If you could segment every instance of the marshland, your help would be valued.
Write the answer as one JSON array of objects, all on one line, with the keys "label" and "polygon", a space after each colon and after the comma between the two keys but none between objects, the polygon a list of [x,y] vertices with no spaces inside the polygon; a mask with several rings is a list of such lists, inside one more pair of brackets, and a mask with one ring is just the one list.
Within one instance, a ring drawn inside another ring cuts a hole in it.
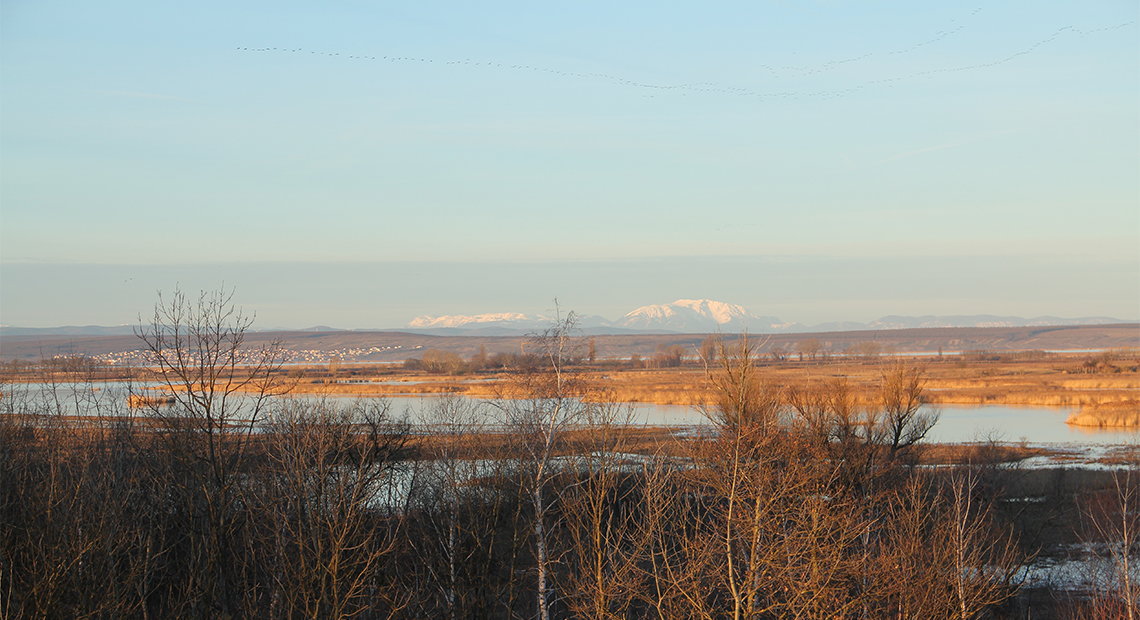
[{"label": "marshland", "polygon": [[[529,358],[478,354],[469,360],[435,351],[396,366],[283,366],[274,347],[242,348],[246,324],[213,320],[179,323],[185,316],[223,317],[224,299],[215,298],[162,315],[139,334],[154,362],[144,368],[114,369],[76,359],[9,365],[2,397],[2,589],[0,605],[12,617],[725,618],[1044,618],[1128,617],[1136,610],[1140,456],[1135,445],[1106,446],[1084,466],[1066,459],[1066,448],[995,436],[941,445],[930,440],[940,421],[939,402],[1131,406],[1137,385],[1136,353],[1124,350],[1078,354],[971,354],[922,359],[904,356],[780,356],[761,352],[762,340],[745,336],[711,336],[693,356],[673,348],[643,360],[599,359],[568,317],[529,340]],[[694,410],[699,423],[651,427],[638,418],[635,402],[671,402]],[[428,396],[401,411],[398,394]]]}]

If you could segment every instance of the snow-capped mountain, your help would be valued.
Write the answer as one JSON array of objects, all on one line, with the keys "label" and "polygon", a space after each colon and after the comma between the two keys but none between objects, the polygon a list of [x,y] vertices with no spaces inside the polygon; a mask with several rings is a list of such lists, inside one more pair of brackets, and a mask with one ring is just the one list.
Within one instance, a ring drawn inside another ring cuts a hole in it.
[{"label": "snow-capped mountain", "polygon": [[407,327],[419,329],[473,327],[482,327],[493,326],[519,328],[535,328],[543,326],[549,323],[550,319],[540,315],[531,316],[519,313],[488,313],[490,314],[471,315],[437,316],[425,315],[416,318],[407,324]]},{"label": "snow-capped mountain", "polygon": [[689,300],[681,299],[669,304],[664,304],[645,306],[629,312],[615,323],[617,326],[641,330],[657,330],[694,333],[721,331],[729,332],[746,330],[759,332],[788,331],[796,324],[785,324],[775,317],[758,316],[738,305],[709,300]]},{"label": "snow-capped mountain", "polygon": [[[1046,316],[1027,319],[1020,317],[984,315],[958,316],[885,316],[871,323],[845,322],[826,323],[809,327],[798,323],[781,321],[777,317],[756,315],[742,306],[704,299],[694,300],[681,299],[672,303],[644,306],[628,313],[615,322],[596,315],[581,315],[577,317],[579,327],[589,334],[649,332],[702,333],[722,332],[735,333],[747,330],[753,333],[788,333],[904,329],[946,327],[1005,327],[1071,325],[1093,325],[1127,322],[1107,317],[1091,317],[1068,319]],[[496,335],[519,335],[540,331],[550,326],[551,317],[515,313],[495,313],[470,316],[421,316],[409,323],[407,329],[441,334]]]},{"label": "snow-capped mountain", "polygon": [[[785,323],[774,317],[756,315],[741,306],[710,300],[680,300],[667,304],[644,306],[626,314],[616,322],[594,315],[577,316],[579,328],[596,333],[650,332],[705,333],[717,331],[736,332],[745,330],[761,332],[801,331],[804,326],[794,323]],[[492,314],[441,316],[424,315],[413,320],[405,327],[415,330],[428,330],[451,333],[477,331],[484,334],[497,333],[501,334],[539,330],[549,327],[551,321],[549,317],[516,313],[494,313]]]},{"label": "snow-capped mountain", "polygon": [[[628,313],[616,322],[597,315],[576,315],[577,323],[583,334],[687,333],[738,333],[746,329],[752,333],[790,333],[931,328],[1029,327],[1122,324],[1136,321],[1099,316],[1070,319],[1048,316],[1029,318],[990,315],[944,316],[885,316],[873,322],[833,322],[808,326],[771,317],[755,315],[742,306],[709,300],[682,300],[667,304],[644,306]],[[437,335],[498,336],[523,336],[539,332],[551,326],[552,317],[505,312],[475,315],[419,316],[401,330]],[[0,325],[0,335],[6,338],[22,336],[101,336],[133,334],[135,327],[128,325],[109,327],[102,326],[29,328]],[[295,328],[261,328],[252,331],[301,331],[318,332],[351,331],[320,325],[299,330]]]},{"label": "snow-capped mountain", "polygon": [[[490,314],[439,316],[423,315],[409,322],[405,327],[411,330],[442,334],[515,335],[521,335],[540,331],[549,327],[554,319],[541,315],[528,315],[520,313],[488,313]],[[577,319],[579,327],[585,330],[611,327],[612,323],[603,317],[592,315],[578,315]]]}]

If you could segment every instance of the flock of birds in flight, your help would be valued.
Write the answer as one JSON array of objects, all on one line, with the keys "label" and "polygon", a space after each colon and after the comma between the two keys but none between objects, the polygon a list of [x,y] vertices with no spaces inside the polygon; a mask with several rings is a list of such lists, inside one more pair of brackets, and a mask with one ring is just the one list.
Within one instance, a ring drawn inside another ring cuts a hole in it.
[{"label": "flock of birds in flight", "polygon": [[[665,85],[648,83],[599,72],[583,73],[522,64],[508,64],[487,61],[455,60],[436,62],[432,59],[403,56],[386,56],[354,55],[293,48],[263,47],[238,47],[237,51],[261,53],[274,52],[297,53],[353,60],[359,60],[490,67],[524,71],[541,72],[566,77],[605,80],[617,85],[655,91],[666,91],[715,93],[762,99],[807,97],[824,99],[846,96],[868,87],[886,85],[935,75],[982,69],[1001,65],[1031,53],[1066,34],[1084,36],[1129,27],[1134,21],[1112,26],[1084,31],[1068,26],[1059,28],[1050,35],[1027,48],[1002,58],[987,62],[961,66],[931,69],[894,77],[877,79],[840,90],[760,92],[755,89],[729,86],[713,82],[700,82]],[[789,74],[804,77],[824,73],[845,65],[862,61],[876,55],[873,51],[854,57],[831,61],[812,67],[758,65],[776,78]],[[954,28],[938,32],[931,38],[905,48],[887,52],[887,56],[906,54],[938,42],[963,30],[967,25],[961,24]],[[978,8],[968,16],[972,17],[983,9]]]}]

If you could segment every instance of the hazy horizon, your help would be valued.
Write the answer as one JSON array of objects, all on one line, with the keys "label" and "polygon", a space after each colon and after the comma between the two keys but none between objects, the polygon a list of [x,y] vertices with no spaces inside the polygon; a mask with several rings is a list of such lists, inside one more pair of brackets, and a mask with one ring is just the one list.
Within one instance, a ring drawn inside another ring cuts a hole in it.
[{"label": "hazy horizon", "polygon": [[[252,263],[209,265],[81,265],[33,264],[7,265],[0,304],[4,324],[23,327],[132,324],[149,318],[160,291],[168,295],[177,287],[192,295],[202,290],[233,289],[235,303],[257,315],[256,328],[330,326],[349,329],[399,328],[420,315],[471,315],[502,312],[548,314],[556,297],[563,310],[615,319],[640,306],[669,303],[679,298],[709,299],[743,306],[754,313],[809,325],[840,321],[870,322],[888,315],[971,315],[1084,317],[1107,316],[1133,322],[1140,317],[1139,304],[1120,300],[1117,284],[1140,271],[1131,261],[1097,260],[1063,255],[1048,257],[916,258],[906,261],[880,258],[714,257],[531,263]],[[1064,287],[1071,296],[1056,296],[1047,284]],[[278,283],[282,273],[289,283]]]}]

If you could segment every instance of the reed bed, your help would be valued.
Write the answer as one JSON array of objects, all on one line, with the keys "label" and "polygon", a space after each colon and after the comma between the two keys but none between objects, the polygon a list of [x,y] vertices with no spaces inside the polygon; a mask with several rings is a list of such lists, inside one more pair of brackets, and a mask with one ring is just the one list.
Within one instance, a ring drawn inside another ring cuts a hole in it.
[{"label": "reed bed", "polygon": [[[1084,358],[1077,356],[1054,356],[1047,359],[1030,359],[999,362],[953,359],[937,360],[918,358],[912,362],[924,367],[924,396],[930,404],[1017,405],[1087,408],[1100,404],[1134,401],[1140,394],[1140,375],[1129,362],[1106,372],[1089,372]],[[367,367],[356,367],[351,377],[297,378],[290,382],[291,393],[342,396],[389,396],[459,394],[475,397],[514,397],[516,375],[510,371],[451,376],[383,367],[371,372]],[[678,368],[649,369],[603,365],[581,367],[583,378],[598,388],[589,399],[664,405],[695,406],[705,401],[708,388],[704,368],[690,363]],[[857,400],[870,401],[875,397],[885,361],[836,360],[801,363],[777,363],[764,360],[758,370],[766,383],[780,390],[800,389],[830,381],[845,380]]]},{"label": "reed bed", "polygon": [[1136,428],[1140,427],[1140,400],[1131,399],[1117,402],[1104,402],[1091,405],[1071,414],[1066,421],[1069,425],[1091,427],[1111,427]]}]

